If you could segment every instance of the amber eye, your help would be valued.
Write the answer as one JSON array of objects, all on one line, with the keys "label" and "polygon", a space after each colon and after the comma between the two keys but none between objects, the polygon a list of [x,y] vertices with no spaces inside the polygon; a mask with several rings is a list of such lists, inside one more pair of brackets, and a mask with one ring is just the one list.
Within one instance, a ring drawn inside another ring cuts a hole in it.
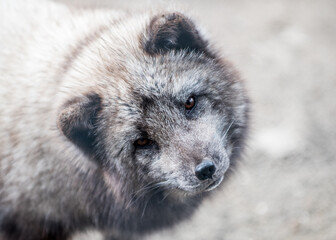
[{"label": "amber eye", "polygon": [[143,147],[148,145],[152,143],[152,141],[146,138],[141,138],[137,140],[136,140],[135,144],[138,146]]},{"label": "amber eye", "polygon": [[195,105],[195,98],[196,97],[192,96],[188,98],[185,104],[186,111],[187,110],[191,110]]}]

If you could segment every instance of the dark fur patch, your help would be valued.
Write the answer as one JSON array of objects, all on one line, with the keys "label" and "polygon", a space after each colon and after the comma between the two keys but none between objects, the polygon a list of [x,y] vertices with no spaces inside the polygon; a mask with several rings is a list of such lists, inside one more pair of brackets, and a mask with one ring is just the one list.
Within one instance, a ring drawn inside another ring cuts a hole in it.
[{"label": "dark fur patch", "polygon": [[23,222],[19,222],[25,219],[18,216],[11,215],[2,216],[0,220],[0,230],[2,234],[0,237],[9,240],[34,240],[38,239],[43,240],[60,240],[67,239],[68,235],[68,230],[65,230],[63,224],[59,222],[51,220],[31,221],[31,220]]},{"label": "dark fur patch", "polygon": [[207,49],[207,42],[203,39],[201,37],[193,22],[185,16],[179,13],[171,13],[155,16],[151,21],[148,30],[149,39],[144,43],[144,48],[147,53],[152,54],[164,53],[170,50],[185,50],[189,52],[192,51],[205,53],[207,55],[212,57],[212,55]]},{"label": "dark fur patch", "polygon": [[95,132],[97,120],[97,115],[101,108],[101,98],[98,94],[94,93],[89,93],[86,97],[82,98],[77,98],[70,101],[64,105],[59,115],[58,120],[58,126],[65,136],[79,147],[86,153],[91,153],[95,142]]}]

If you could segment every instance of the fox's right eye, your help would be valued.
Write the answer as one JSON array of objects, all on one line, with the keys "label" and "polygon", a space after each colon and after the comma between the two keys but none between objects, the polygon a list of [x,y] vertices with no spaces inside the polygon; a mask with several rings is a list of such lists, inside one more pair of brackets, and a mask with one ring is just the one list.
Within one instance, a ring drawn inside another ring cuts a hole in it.
[{"label": "fox's right eye", "polygon": [[188,111],[192,110],[196,103],[196,100],[194,96],[190,96],[187,100],[185,104],[185,105],[186,110],[190,110]]},{"label": "fox's right eye", "polygon": [[152,144],[152,141],[146,138],[141,138],[135,141],[135,145],[139,147],[144,147],[149,145]]}]

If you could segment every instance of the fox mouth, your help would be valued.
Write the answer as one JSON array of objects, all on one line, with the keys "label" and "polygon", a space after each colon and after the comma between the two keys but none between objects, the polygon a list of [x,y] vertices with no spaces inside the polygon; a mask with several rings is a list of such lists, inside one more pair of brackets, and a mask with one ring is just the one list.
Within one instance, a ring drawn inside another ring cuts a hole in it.
[{"label": "fox mouth", "polygon": [[221,176],[221,177],[214,181],[210,181],[208,184],[208,185],[203,186],[199,184],[199,185],[187,187],[175,187],[185,193],[193,195],[195,194],[199,194],[203,192],[208,192],[213,190],[219,186],[223,180],[224,178],[224,176]]},{"label": "fox mouth", "polygon": [[218,187],[223,180],[224,178],[224,176],[222,176],[222,177],[218,179],[205,188],[205,191],[208,192]]}]

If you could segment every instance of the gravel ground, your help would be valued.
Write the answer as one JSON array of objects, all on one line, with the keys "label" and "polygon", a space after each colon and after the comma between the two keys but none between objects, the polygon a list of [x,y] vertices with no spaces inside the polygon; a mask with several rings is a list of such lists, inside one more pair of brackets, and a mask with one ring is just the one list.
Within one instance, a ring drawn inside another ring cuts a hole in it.
[{"label": "gravel ground", "polygon": [[[336,240],[336,96],[336,1],[330,0],[290,0],[276,1],[258,0],[212,1],[190,0],[177,2],[195,15],[212,36],[225,56],[237,66],[246,82],[247,88],[253,104],[252,115],[252,125],[248,149],[241,164],[225,187],[203,205],[192,219],[179,225],[175,228],[149,236],[147,240],[166,240],[170,239],[183,240],[201,239],[214,240],[274,240],[281,239],[292,240]],[[98,6],[127,9],[141,9],[152,6],[155,2],[147,1],[117,1],[99,1]],[[77,6],[97,6],[93,1],[72,0],[70,4]],[[79,235],[73,239],[102,239],[98,232],[87,236]],[[156,5],[168,3],[155,1]]]}]

